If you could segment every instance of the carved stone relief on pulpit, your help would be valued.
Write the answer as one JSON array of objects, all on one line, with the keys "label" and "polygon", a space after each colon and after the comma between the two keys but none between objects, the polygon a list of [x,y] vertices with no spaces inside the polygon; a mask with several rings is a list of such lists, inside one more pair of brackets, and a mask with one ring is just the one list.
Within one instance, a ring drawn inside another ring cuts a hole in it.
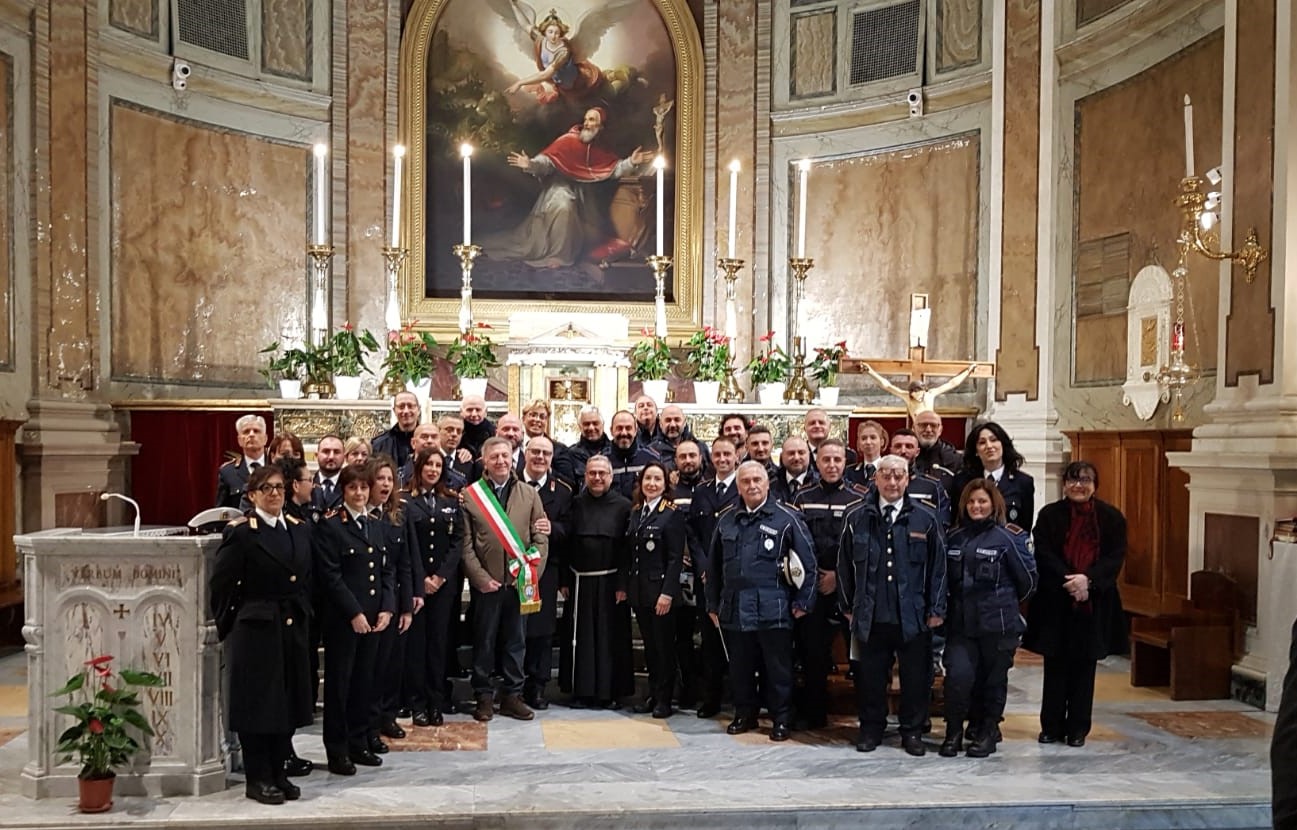
[{"label": "carved stone relief on pulpit", "polygon": [[1169,275],[1160,265],[1149,265],[1140,271],[1131,285],[1127,306],[1127,364],[1126,379],[1122,386],[1124,404],[1131,406],[1142,421],[1151,419],[1160,403],[1169,400],[1168,392],[1155,380],[1160,368],[1168,363],[1170,350],[1172,285]]}]

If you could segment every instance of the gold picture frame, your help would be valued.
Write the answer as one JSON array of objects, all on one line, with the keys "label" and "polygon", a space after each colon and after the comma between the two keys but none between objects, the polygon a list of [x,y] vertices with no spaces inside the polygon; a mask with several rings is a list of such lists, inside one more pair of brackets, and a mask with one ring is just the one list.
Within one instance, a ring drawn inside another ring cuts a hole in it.
[{"label": "gold picture frame", "polygon": [[[670,38],[676,61],[675,140],[675,207],[674,228],[673,265],[667,276],[671,301],[666,304],[668,336],[686,338],[701,327],[703,298],[702,264],[703,124],[703,56],[699,30],[685,0],[645,0],[657,10]],[[428,57],[439,18],[452,3],[475,0],[415,0],[407,19],[400,52],[398,129],[401,142],[407,147],[407,173],[402,200],[408,207],[401,218],[401,237],[407,241],[409,255],[398,281],[402,321],[439,334],[452,334],[458,330],[459,298],[425,296],[426,249],[427,124]],[[509,315],[520,310],[555,312],[589,312],[594,310],[625,315],[630,321],[632,331],[654,326],[655,312],[653,300],[639,302],[614,295],[595,300],[550,300],[481,298],[473,296],[473,320],[506,330]],[[542,0],[536,8],[549,6]]]}]

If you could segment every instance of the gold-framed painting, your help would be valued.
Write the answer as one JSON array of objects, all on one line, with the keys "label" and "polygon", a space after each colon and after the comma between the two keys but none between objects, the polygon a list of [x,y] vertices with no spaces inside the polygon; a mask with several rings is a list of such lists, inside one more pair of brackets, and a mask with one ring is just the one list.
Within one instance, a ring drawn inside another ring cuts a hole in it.
[{"label": "gold-framed painting", "polygon": [[[402,230],[410,251],[400,284],[403,320],[434,331],[451,332],[458,326],[462,273],[454,248],[466,237],[483,250],[472,268],[473,318],[501,328],[516,310],[606,312],[627,315],[633,330],[654,325],[655,281],[647,259],[661,245],[674,262],[664,285],[669,334],[687,336],[702,324],[702,50],[698,30],[685,0],[416,0],[407,19],[400,60],[400,131],[409,159]],[[463,145],[472,146],[468,211],[465,207]],[[660,155],[666,162],[659,188],[654,160]]]}]

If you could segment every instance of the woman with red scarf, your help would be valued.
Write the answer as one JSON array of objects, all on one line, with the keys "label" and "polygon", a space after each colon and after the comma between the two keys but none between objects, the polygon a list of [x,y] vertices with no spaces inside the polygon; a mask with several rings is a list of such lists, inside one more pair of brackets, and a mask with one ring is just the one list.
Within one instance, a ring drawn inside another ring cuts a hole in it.
[{"label": "woman with red scarf", "polygon": [[1064,498],[1041,509],[1033,532],[1040,587],[1030,606],[1024,647],[1044,656],[1044,683],[1042,699],[1040,744],[1064,741],[1070,746],[1082,747],[1090,730],[1097,659],[1107,656],[1115,624],[1123,619],[1116,582],[1125,557],[1127,545],[1126,519],[1118,509],[1093,497],[1099,483],[1097,470],[1086,461],[1073,461],[1063,472]]}]

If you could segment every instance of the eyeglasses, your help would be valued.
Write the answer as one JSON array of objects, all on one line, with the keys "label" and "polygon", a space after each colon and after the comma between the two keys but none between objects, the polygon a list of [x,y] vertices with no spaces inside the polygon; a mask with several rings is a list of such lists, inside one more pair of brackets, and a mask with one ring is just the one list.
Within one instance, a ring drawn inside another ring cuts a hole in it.
[{"label": "eyeglasses", "polygon": [[259,491],[265,493],[284,492],[286,488],[284,483],[280,483],[276,484],[265,484],[259,487]]},{"label": "eyeglasses", "polygon": [[875,478],[887,480],[894,480],[898,481],[904,479],[908,476],[907,472],[891,470],[876,471]]},{"label": "eyeglasses", "polygon": [[1088,476],[1081,476],[1079,477],[1066,479],[1065,483],[1069,485],[1076,485],[1095,484],[1095,478]]}]

